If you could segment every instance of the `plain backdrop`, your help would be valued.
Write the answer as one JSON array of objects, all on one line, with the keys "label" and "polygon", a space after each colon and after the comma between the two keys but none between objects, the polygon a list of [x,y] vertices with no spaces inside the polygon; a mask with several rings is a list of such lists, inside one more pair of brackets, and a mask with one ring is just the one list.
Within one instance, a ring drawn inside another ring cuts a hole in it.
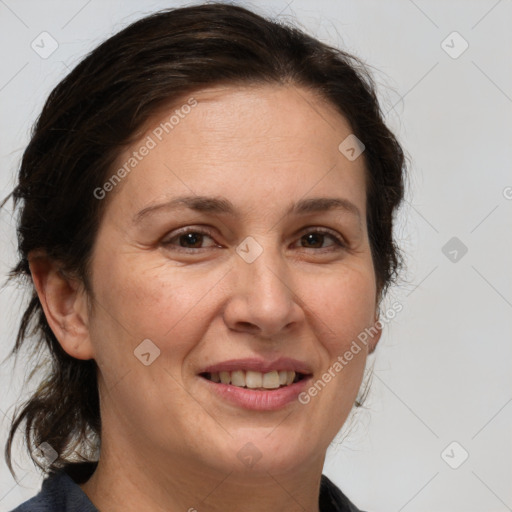
[{"label": "plain backdrop", "polygon": [[[512,509],[512,274],[510,267],[512,248],[512,135],[511,2],[491,0],[469,1],[274,0],[237,3],[268,15],[295,22],[323,41],[348,50],[372,66],[386,120],[406,150],[410,161],[407,200],[397,220],[397,236],[408,260],[403,282],[391,290],[386,303],[399,301],[404,308],[386,328],[377,350],[370,360],[375,369],[371,392],[364,410],[358,412],[348,433],[343,429],[330,448],[323,471],[362,509],[381,512],[472,511],[500,512]],[[12,190],[16,171],[32,125],[51,89],[96,45],[131,22],[157,9],[193,3],[162,1],[67,0],[52,1],[1,0],[0,5],[0,190],[2,197]],[[23,450],[19,437],[15,453],[19,485],[0,461],[0,512],[9,510],[38,492],[42,479]],[[22,357],[14,370],[11,361],[0,366],[0,441],[3,449],[14,407],[36,386],[23,384],[31,363]],[[26,296],[13,284],[3,287],[0,294],[0,357],[2,361],[12,346]],[[10,202],[0,212],[0,273],[3,280],[16,259],[15,231]],[[46,31],[59,46],[45,59],[30,46]]]}]

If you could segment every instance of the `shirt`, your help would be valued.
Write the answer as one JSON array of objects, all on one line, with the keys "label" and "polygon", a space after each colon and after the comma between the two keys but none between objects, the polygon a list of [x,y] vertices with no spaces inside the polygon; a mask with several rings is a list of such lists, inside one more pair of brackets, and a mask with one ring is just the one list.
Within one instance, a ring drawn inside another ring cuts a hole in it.
[{"label": "shirt", "polygon": [[[80,470],[66,471],[62,469],[46,477],[41,486],[41,490],[37,495],[21,504],[10,512],[99,512],[78,484],[85,482],[95,469],[97,463],[79,463],[72,466],[81,466]],[[363,512],[354,505],[328,477],[322,474],[319,499],[319,506],[320,512]],[[86,473],[82,470],[86,468]]]}]

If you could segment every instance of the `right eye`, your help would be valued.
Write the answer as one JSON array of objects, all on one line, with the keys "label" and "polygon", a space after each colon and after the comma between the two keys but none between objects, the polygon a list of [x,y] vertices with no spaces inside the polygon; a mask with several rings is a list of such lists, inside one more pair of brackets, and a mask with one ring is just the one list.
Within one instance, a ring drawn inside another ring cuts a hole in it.
[{"label": "right eye", "polygon": [[[175,247],[178,250],[184,249],[185,250],[191,250],[195,253],[197,249],[204,249],[204,247],[198,247],[202,244],[205,237],[212,239],[211,234],[208,230],[193,228],[185,228],[174,233],[170,234],[174,236],[164,238],[161,243],[164,247],[169,248]],[[179,245],[174,244],[174,240],[177,240]],[[220,247],[217,245],[213,245],[212,247]]]}]

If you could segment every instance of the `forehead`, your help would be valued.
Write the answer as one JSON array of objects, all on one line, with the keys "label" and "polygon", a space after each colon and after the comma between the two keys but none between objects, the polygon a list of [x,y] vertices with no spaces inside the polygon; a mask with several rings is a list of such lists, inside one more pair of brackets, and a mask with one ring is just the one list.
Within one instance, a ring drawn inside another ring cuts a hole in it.
[{"label": "forehead", "polygon": [[[245,142],[246,151],[259,151],[264,143],[271,149],[285,142],[288,148],[297,150],[297,159],[302,153],[313,152],[324,154],[326,149],[336,149],[339,137],[352,131],[346,118],[339,114],[334,106],[309,90],[295,86],[273,85],[255,85],[251,86],[220,86],[201,90],[180,99],[170,111],[176,111],[193,97],[198,104],[190,116],[191,122],[196,128],[200,125],[200,131],[186,133],[186,127],[179,135],[211,142],[215,138],[218,144],[224,139],[234,144],[239,140]],[[259,157],[265,159],[276,155],[272,153],[267,154],[259,152]],[[169,110],[154,120],[165,120],[168,116]]]},{"label": "forehead", "polygon": [[196,91],[179,99],[153,116],[145,127],[143,135],[119,156],[115,168],[124,168],[128,171],[116,193],[124,197],[124,202],[139,207],[153,201],[184,193],[206,195],[226,195],[247,203],[248,197],[266,199],[273,195],[288,200],[289,196],[302,196],[312,192],[332,192],[333,187],[364,207],[365,181],[364,159],[349,160],[340,149],[340,145],[352,132],[350,124],[333,106],[306,89],[293,86],[227,86],[223,85]]}]

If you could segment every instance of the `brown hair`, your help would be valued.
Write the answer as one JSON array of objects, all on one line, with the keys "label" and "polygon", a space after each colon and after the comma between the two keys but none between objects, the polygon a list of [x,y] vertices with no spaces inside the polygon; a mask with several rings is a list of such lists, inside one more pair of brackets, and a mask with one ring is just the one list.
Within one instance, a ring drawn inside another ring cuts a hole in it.
[{"label": "brown hair", "polygon": [[218,2],[158,12],[139,20],[108,39],[90,53],[51,92],[33,129],[31,139],[23,155],[16,186],[12,194],[15,207],[19,210],[18,227],[19,260],[8,276],[24,279],[33,294],[23,315],[11,356],[29,339],[32,350],[46,346],[50,354],[50,364],[38,389],[14,416],[5,449],[6,460],[12,474],[11,451],[14,434],[25,419],[25,442],[29,452],[45,441],[57,452],[58,458],[49,465],[36,464],[48,474],[62,467],[72,471],[78,460],[91,460],[100,442],[101,424],[97,383],[97,367],[94,360],[76,360],[64,351],[49,326],[32,282],[28,261],[29,251],[42,249],[66,271],[78,277],[89,292],[89,257],[106,202],[99,201],[92,192],[105,182],[120,151],[137,137],[139,131],[155,112],[179,97],[209,85],[226,84],[293,84],[305,87],[322,97],[347,118],[354,133],[365,145],[363,156],[367,174],[367,225],[375,272],[379,300],[399,275],[402,259],[392,233],[394,214],[404,195],[405,159],[400,144],[384,123],[373,80],[362,61],[345,52],[322,43],[297,28],[264,18],[242,7]]}]

